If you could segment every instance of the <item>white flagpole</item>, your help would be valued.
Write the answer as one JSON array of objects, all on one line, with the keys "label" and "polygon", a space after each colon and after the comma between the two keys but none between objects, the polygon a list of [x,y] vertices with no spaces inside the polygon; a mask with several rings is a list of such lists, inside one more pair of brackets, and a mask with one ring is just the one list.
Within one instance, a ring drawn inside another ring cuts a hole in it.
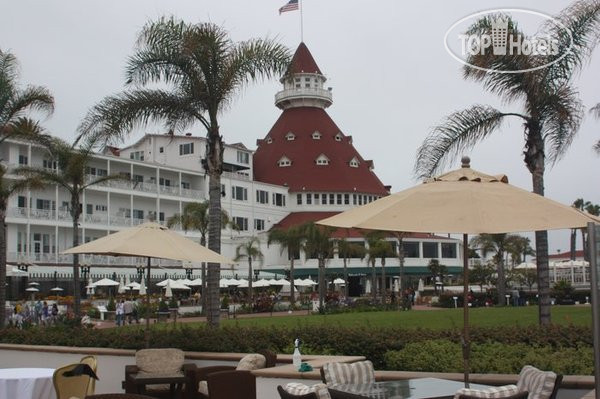
[{"label": "white flagpole", "polygon": [[301,42],[303,42],[303,11],[302,0],[299,0],[299,4],[301,19]]}]

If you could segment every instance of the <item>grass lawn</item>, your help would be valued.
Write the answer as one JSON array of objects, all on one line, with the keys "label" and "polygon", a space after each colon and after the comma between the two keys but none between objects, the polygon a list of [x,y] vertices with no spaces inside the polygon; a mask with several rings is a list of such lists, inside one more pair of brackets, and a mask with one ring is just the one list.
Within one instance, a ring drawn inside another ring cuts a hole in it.
[{"label": "grass lawn", "polygon": [[[314,315],[279,317],[271,317],[228,319],[221,321],[221,325],[226,326],[238,325],[243,326],[285,326],[331,324],[346,326],[353,326],[394,327],[444,329],[453,327],[462,328],[463,313],[461,309],[441,309],[428,311],[410,311],[406,312],[392,311],[333,314],[334,315]],[[475,308],[470,310],[470,324],[476,326],[485,326],[490,327],[497,326],[530,325],[538,323],[538,309],[536,305],[526,307],[519,307]],[[591,306],[552,306],[552,321],[557,324],[592,325]]]},{"label": "grass lawn", "polygon": [[[327,324],[346,326],[396,327],[437,329],[462,328],[463,322],[463,315],[462,308],[457,309],[444,309],[401,311],[357,312],[326,315],[310,314],[279,317],[272,317],[267,313],[262,317],[227,319],[221,319],[221,326],[233,326],[288,327]],[[476,308],[470,309],[470,325],[487,327],[502,326],[521,326],[538,324],[538,306],[527,306],[525,307],[504,307]],[[591,306],[581,305],[579,306],[552,306],[552,323],[566,325],[592,325]],[[172,322],[155,324],[155,328],[172,328]],[[205,325],[204,322],[181,323],[190,327]]]}]

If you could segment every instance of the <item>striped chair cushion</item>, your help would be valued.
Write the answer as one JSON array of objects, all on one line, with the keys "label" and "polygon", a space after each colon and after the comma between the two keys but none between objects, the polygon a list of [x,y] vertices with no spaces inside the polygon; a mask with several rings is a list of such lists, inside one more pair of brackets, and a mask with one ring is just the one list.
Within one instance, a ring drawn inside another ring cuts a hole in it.
[{"label": "striped chair cushion", "polygon": [[480,398],[502,398],[509,397],[518,393],[520,391],[516,385],[506,385],[504,386],[492,387],[484,390],[480,390],[467,388],[462,388],[458,390],[455,394],[454,399],[458,399],[462,395],[466,395],[471,397]]},{"label": "striped chair cushion", "polygon": [[529,392],[528,399],[547,399],[551,396],[556,381],[557,375],[553,372],[548,372],[542,371],[532,366],[527,365],[523,367],[519,375],[519,379],[517,385],[520,390],[525,390]]},{"label": "striped chair cushion", "polygon": [[347,363],[327,363],[323,365],[323,372],[326,384],[350,384],[369,383],[375,381],[374,368],[371,361],[366,360],[349,364]]},{"label": "striped chair cushion", "polygon": [[320,383],[310,386],[304,385],[306,384],[292,382],[287,384],[284,389],[289,393],[293,395],[304,395],[310,393],[315,393],[319,399],[331,399],[331,397],[326,384]]}]

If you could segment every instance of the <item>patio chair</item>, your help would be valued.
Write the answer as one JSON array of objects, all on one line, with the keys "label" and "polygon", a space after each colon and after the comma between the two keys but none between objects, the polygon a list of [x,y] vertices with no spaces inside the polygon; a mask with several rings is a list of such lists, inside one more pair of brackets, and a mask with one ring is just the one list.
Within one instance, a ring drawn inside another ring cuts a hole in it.
[{"label": "patio chair", "polygon": [[[139,374],[147,376],[170,374],[174,374],[189,375],[185,372],[190,368],[195,369],[195,364],[184,364],[184,353],[182,350],[173,348],[160,348],[156,349],[146,349],[138,350],[135,355],[136,365],[125,365],[125,378],[123,385],[126,393],[131,394],[138,393],[138,388],[133,380],[134,374]],[[171,397],[170,388],[168,384],[146,385],[146,392],[149,396],[156,397]],[[185,385],[188,385],[189,381],[184,384],[184,392],[185,390]]]},{"label": "patio chair", "polygon": [[269,350],[264,350],[257,353],[244,356],[240,361],[237,366],[227,365],[200,367],[191,367],[187,369],[186,373],[189,383],[185,388],[186,394],[186,398],[193,399],[208,399],[209,393],[207,379],[208,375],[216,372],[240,370],[252,370],[271,367],[275,367],[277,355]]},{"label": "patio chair", "polygon": [[149,396],[136,394],[120,393],[107,393],[105,394],[101,394],[89,395],[84,398],[86,399],[153,399],[155,398]]},{"label": "patio chair", "polygon": [[[80,363],[86,364],[89,365],[92,370],[97,374],[97,360],[95,356],[91,355],[88,355],[81,358]],[[95,392],[95,379],[91,378],[90,381],[88,388],[87,395],[93,395]]]},{"label": "patio chair", "polygon": [[56,369],[53,374],[53,383],[56,394],[56,399],[69,399],[73,397],[79,398],[83,398],[87,395],[91,377],[87,374],[72,376],[66,376],[65,373],[69,373],[74,369],[82,365],[79,363],[73,363]]},{"label": "patio chair", "polygon": [[277,389],[281,399],[330,399],[332,398],[326,385],[322,383],[315,384],[310,386],[300,383],[293,382],[286,384],[285,388],[279,385]]},{"label": "patio chair", "polygon": [[232,371],[223,371],[211,373],[207,376],[208,391],[211,399],[256,399],[256,377],[248,370],[234,370]]},{"label": "patio chair", "polygon": [[521,370],[518,381],[516,385],[508,385],[497,387],[493,387],[487,390],[462,389],[456,392],[455,399],[471,399],[484,397],[488,398],[490,397],[516,399],[527,398],[529,397],[537,399],[555,399],[562,380],[562,375],[549,371],[543,371],[529,365],[525,365]]},{"label": "patio chair", "polygon": [[333,362],[324,364],[320,370],[321,378],[324,383],[328,385],[335,384],[369,383],[375,381],[374,367],[370,360],[363,361],[352,363],[347,363]]}]

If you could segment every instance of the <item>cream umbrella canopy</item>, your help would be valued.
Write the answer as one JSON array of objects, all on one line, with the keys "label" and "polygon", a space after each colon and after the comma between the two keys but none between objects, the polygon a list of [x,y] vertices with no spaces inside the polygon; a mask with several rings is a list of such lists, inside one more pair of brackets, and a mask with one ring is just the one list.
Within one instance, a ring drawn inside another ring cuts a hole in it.
[{"label": "cream umbrella canopy", "polygon": [[[468,234],[521,232],[583,227],[595,220],[573,208],[508,184],[508,179],[505,175],[497,176],[488,175],[469,168],[470,159],[465,156],[462,161],[462,168],[428,180],[419,185],[320,221],[318,224],[343,228],[355,228],[398,232],[451,233],[463,234],[464,285],[463,289],[465,297],[468,290]],[[468,387],[469,356],[468,303],[464,300],[464,340],[463,344],[465,383]]]},{"label": "cream umbrella canopy", "polygon": [[[147,283],[150,284],[151,259],[155,258],[194,262],[204,262],[226,264],[235,264],[232,260],[225,257],[200,245],[169,229],[156,223],[146,223],[117,232],[85,244],[75,247],[63,252],[65,254],[93,254],[115,256],[147,257]],[[146,316],[146,346],[149,346],[149,337],[147,333],[149,328],[149,318]],[[146,305],[149,306],[149,290],[146,294]]]}]

